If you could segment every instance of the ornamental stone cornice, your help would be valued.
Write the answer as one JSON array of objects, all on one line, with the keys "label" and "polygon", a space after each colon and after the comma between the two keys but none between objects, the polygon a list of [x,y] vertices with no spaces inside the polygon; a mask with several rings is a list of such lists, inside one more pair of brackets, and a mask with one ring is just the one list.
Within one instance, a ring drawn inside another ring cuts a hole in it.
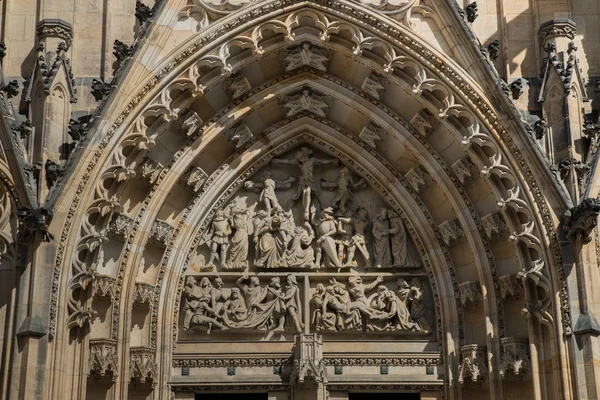
[{"label": "ornamental stone cornice", "polygon": [[568,18],[558,18],[546,22],[541,24],[539,31],[539,37],[540,43],[543,47],[547,41],[554,38],[559,37],[563,37],[572,40],[575,38],[576,32],[576,23]]}]

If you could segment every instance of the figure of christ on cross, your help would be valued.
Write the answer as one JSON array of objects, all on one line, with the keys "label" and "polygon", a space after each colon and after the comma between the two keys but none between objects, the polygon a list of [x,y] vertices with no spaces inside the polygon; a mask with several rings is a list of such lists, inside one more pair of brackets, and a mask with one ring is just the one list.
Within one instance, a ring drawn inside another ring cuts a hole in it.
[{"label": "figure of christ on cross", "polygon": [[272,164],[296,165],[299,167],[301,174],[297,191],[292,198],[295,201],[302,197],[302,201],[304,213],[304,221],[310,221],[310,213],[311,199],[313,194],[321,204],[320,194],[317,189],[314,177],[314,167],[324,165],[339,165],[339,159],[320,159],[312,157],[313,151],[307,147],[303,147],[295,154],[293,159],[273,159]]}]

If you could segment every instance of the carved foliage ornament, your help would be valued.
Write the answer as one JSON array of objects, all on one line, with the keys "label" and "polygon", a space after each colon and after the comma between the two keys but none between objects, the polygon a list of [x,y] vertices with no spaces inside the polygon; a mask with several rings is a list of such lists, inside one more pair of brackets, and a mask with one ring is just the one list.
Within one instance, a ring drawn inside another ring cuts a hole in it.
[{"label": "carved foliage ornament", "polygon": [[461,349],[462,357],[462,361],[459,367],[459,384],[464,385],[470,383],[479,384],[483,381],[487,380],[488,376],[487,359],[487,349],[485,346],[473,345],[464,345]]},{"label": "carved foliage ornament", "polygon": [[529,343],[527,339],[509,338],[502,338],[501,341],[502,351],[500,365],[500,375],[502,379],[512,376],[518,379],[523,379],[531,375],[531,364],[529,352]]},{"label": "carved foliage ornament", "polygon": [[154,349],[143,347],[132,347],[130,350],[130,379],[134,384],[139,386],[146,385],[153,387],[157,384],[158,375],[157,370],[157,366],[154,355],[155,351]]},{"label": "carved foliage ornament", "polygon": [[598,222],[598,216],[600,212],[600,200],[592,198],[585,198],[581,204],[568,210],[564,215],[563,220],[563,230],[565,233],[567,240],[574,241],[581,237],[584,243],[589,243],[591,240],[591,235]]},{"label": "carved foliage ornament", "polygon": [[97,380],[101,380],[106,377],[110,377],[111,381],[116,381],[118,376],[117,345],[116,340],[98,339],[94,340],[90,340],[89,371],[89,376],[93,376]]}]

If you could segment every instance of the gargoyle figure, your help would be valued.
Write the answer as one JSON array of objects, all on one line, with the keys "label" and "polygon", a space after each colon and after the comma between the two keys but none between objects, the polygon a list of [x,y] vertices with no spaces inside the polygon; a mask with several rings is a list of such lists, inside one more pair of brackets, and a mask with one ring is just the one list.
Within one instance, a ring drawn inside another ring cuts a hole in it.
[{"label": "gargoyle figure", "polygon": [[591,234],[593,230],[597,225],[598,216],[600,212],[600,199],[586,198],[581,204],[568,210],[564,215],[563,220],[563,231],[565,232],[567,240],[574,241],[581,237],[584,243],[589,243],[591,240]]},{"label": "gargoyle figure", "polygon": [[48,226],[53,215],[52,211],[42,207],[35,209],[29,206],[18,209],[17,215],[20,221],[20,227],[25,236],[26,240],[30,240],[35,234],[38,231],[42,233],[42,240],[45,242],[50,242],[55,238],[48,230]]}]

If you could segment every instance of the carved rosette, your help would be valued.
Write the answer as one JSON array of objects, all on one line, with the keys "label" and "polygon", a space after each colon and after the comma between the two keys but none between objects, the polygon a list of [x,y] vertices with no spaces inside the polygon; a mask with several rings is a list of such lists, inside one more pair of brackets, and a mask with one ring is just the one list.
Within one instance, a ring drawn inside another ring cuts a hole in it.
[{"label": "carved rosette", "polygon": [[413,188],[416,192],[421,193],[430,187],[434,182],[431,176],[422,166],[418,166],[413,168],[406,173],[405,177],[407,181]]},{"label": "carved rosette", "polygon": [[411,119],[410,123],[422,136],[426,137],[434,131],[439,126],[439,121],[433,113],[427,109],[422,109]]},{"label": "carved rosette", "polygon": [[130,350],[130,380],[137,386],[149,386],[154,387],[157,382],[157,364],[155,360],[155,350],[147,347],[132,347]]},{"label": "carved rosette", "polygon": [[460,298],[461,304],[465,307],[473,307],[477,306],[481,304],[483,299],[480,283],[475,281],[470,281],[459,284],[459,288]]},{"label": "carved rosette", "polygon": [[480,384],[487,379],[488,375],[487,360],[486,354],[487,352],[487,347],[474,344],[462,346],[461,350],[462,356],[462,361],[459,367],[459,382],[461,385],[465,385],[469,383]]},{"label": "carved rosette", "polygon": [[171,237],[173,231],[173,227],[166,222],[161,220],[156,220],[152,226],[149,238],[150,243],[162,247],[166,247]]},{"label": "carved rosette", "polygon": [[294,356],[293,366],[291,376],[291,382],[294,387],[317,387],[321,384],[327,384],[326,365],[323,358],[322,348],[323,344],[321,334],[300,334],[295,337]]},{"label": "carved rosette", "polygon": [[527,339],[521,339],[511,337],[501,338],[502,354],[500,364],[500,375],[503,380],[511,376],[520,380],[524,379],[530,376],[531,372],[531,363],[529,353],[529,343]]},{"label": "carved rosette", "polygon": [[442,241],[448,246],[455,246],[460,244],[464,242],[466,238],[465,234],[458,220],[453,220],[447,221],[439,225],[442,236]]},{"label": "carved rosette", "polygon": [[510,298],[515,299],[521,298],[524,293],[524,289],[522,280],[517,277],[519,276],[512,274],[514,275],[506,275],[499,278],[500,290],[501,297],[504,301]]},{"label": "carved rosette", "polygon": [[202,168],[193,166],[188,169],[183,175],[180,180],[181,183],[185,189],[195,193],[199,191],[208,178],[208,176]]},{"label": "carved rosette", "polygon": [[500,213],[494,213],[486,216],[482,217],[482,222],[487,236],[490,240],[494,240],[502,238],[505,238],[508,233],[508,229],[504,220],[504,219]]},{"label": "carved rosette", "polygon": [[116,381],[118,375],[117,348],[116,340],[102,339],[96,339],[89,342],[90,349],[89,360],[89,369],[88,376],[93,377],[97,380],[102,380],[109,377],[111,381]]},{"label": "carved rosette", "polygon": [[480,171],[470,158],[466,157],[455,162],[451,167],[458,179],[463,185],[467,185],[475,181],[479,176]]},{"label": "carved rosette", "polygon": [[376,149],[379,143],[382,141],[385,134],[385,130],[377,124],[371,122],[364,127],[359,135],[359,138],[370,147]]}]

